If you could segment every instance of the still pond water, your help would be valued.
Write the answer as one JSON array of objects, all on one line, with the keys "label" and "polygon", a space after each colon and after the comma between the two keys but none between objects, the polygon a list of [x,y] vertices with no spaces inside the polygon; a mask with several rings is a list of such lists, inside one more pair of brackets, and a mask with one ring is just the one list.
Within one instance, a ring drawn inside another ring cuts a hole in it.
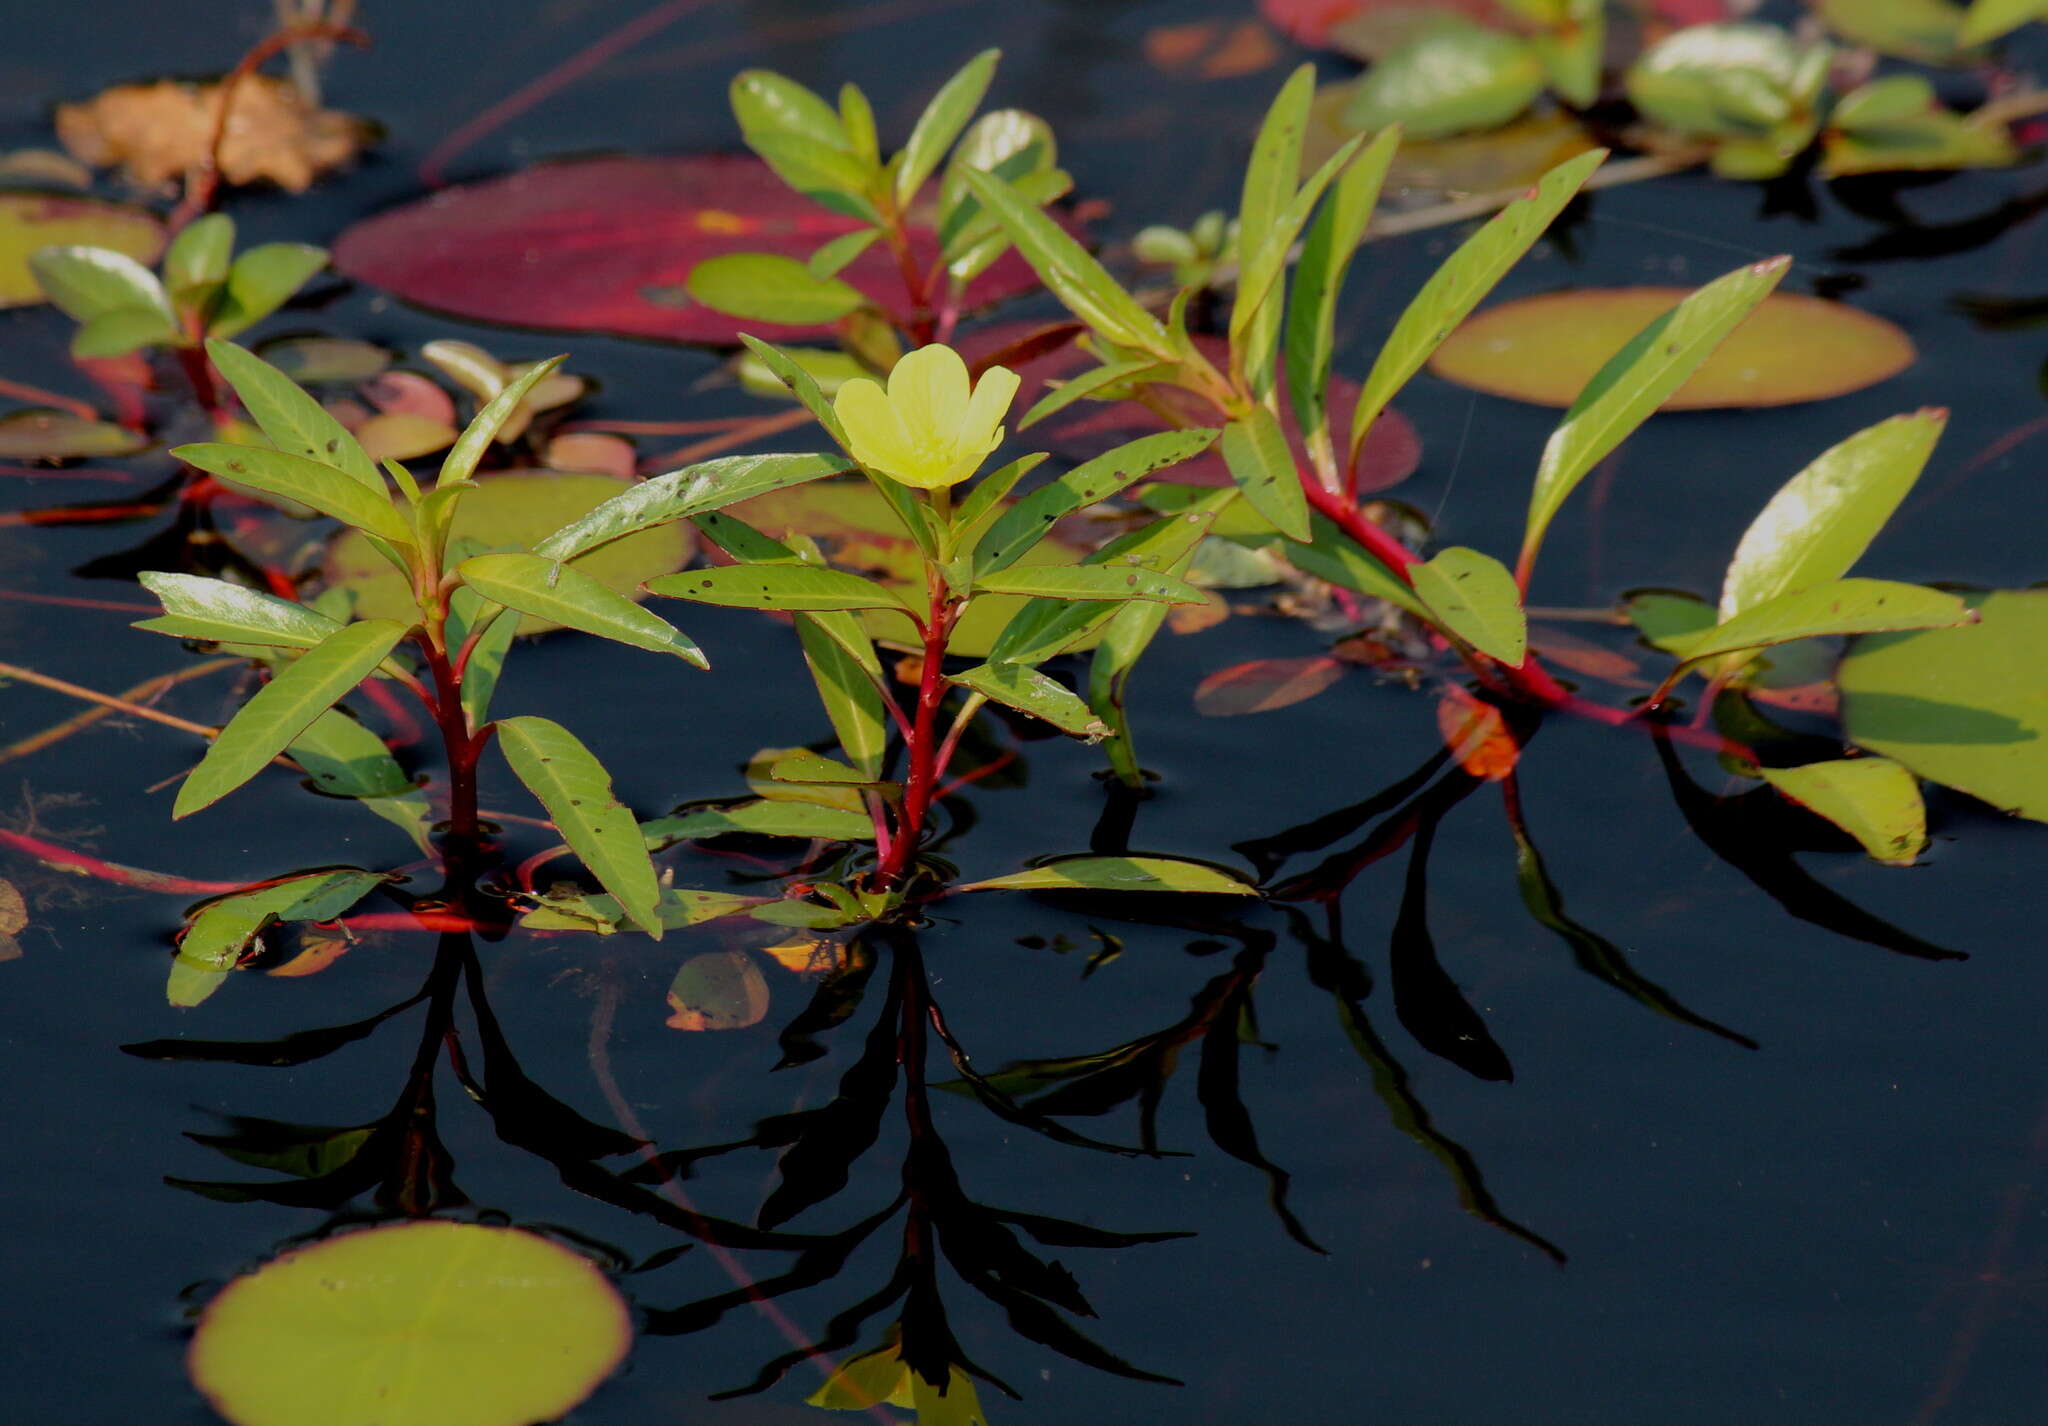
[{"label": "still pond water", "polygon": [[[780,974],[754,1028],[687,1035],[663,1024],[676,964],[720,937],[510,938],[436,965],[430,936],[376,939],[312,979],[245,976],[197,1010],[167,1009],[162,977],[180,900],[10,872],[42,901],[4,980],[10,1416],[39,1424],[211,1421],[181,1370],[189,1314],[221,1280],[337,1220],[329,1207],[213,1200],[165,1181],[255,1178],[192,1139],[247,1119],[358,1126],[409,1104],[421,1059],[455,1184],[482,1210],[573,1234],[637,1264],[687,1239],[646,1212],[579,1192],[575,1133],[532,1112],[520,1074],[589,1118],[679,1149],[736,1144],[766,1117],[827,1103],[894,993],[930,996],[981,1070],[1155,1041],[1157,1158],[1064,1145],[944,1093],[913,1145],[898,1099],[842,1189],[791,1227],[830,1234],[893,1202],[910,1152],[942,1139],[966,1201],[1169,1241],[1055,1248],[1097,1311],[1088,1334],[1173,1387],[1105,1375],[1017,1334],[999,1309],[954,1279],[943,1290],[961,1347],[1025,1397],[982,1396],[997,1423],[1604,1426],[2017,1424],[2041,1419],[2048,1301],[2048,1081],[2042,1067],[2041,829],[1931,790],[1936,844],[1913,870],[1886,869],[1844,850],[1797,851],[1810,884],[1787,893],[1780,824],[1711,805],[1690,820],[1650,739],[1558,719],[1521,761],[1523,811],[1573,915],[1723,1035],[1652,1012],[1591,975],[1523,910],[1496,788],[1425,799],[1426,835],[1351,879],[1332,919],[1313,901],[1180,928],[1019,898],[949,901],[912,951],[883,952],[862,1005],[773,1074],[810,987]],[[1596,195],[1566,244],[1538,247],[1501,296],[1579,283],[1697,282],[1771,251],[1796,255],[1792,291],[1824,284],[1910,331],[1923,360],[1882,386],[1817,407],[1658,419],[1626,446],[1609,493],[1555,531],[1538,603],[1597,607],[1646,584],[1710,591],[1749,514],[1812,454],[1886,415],[1937,404],[1955,413],[1924,490],[1863,565],[1888,578],[2022,587],[2044,577],[2038,443],[1976,457],[2042,412],[2043,331],[1973,326],[1956,295],[2039,296],[2045,172],[2039,167],[1898,188],[1896,209],[1814,185],[1815,212],[1696,175]],[[1215,0],[1020,0],[1010,3],[711,3],[461,155],[458,179],[573,152],[729,149],[724,77],[753,62],[823,85],[857,77],[899,133],[938,76],[987,43],[1006,50],[995,99],[1052,117],[1082,194],[1110,200],[1109,236],[1229,205],[1246,138],[1280,71],[1220,82],[1160,76],[1142,57],[1147,29],[1230,11]],[[1269,849],[1302,874],[1372,840],[1371,799],[1439,751],[1431,701],[1358,672],[1313,701],[1248,719],[1197,718],[1190,693],[1203,675],[1246,659],[1320,653],[1326,637],[1289,620],[1245,617],[1155,646],[1134,710],[1157,795],[1112,813],[1090,749],[1030,743],[1020,785],[975,790],[947,855],[973,876],[1098,842],[1242,865]],[[822,735],[787,629],[752,614],[699,610],[687,624],[722,674],[670,673],[563,636],[522,651],[501,699],[578,727],[643,811],[740,789],[737,769],[755,749]],[[418,195],[419,157],[462,121],[636,12],[615,0],[367,6],[377,46],[332,70],[331,99],[387,126],[384,146],[312,198],[237,197],[244,238],[328,241],[351,220]],[[192,747],[164,729],[104,724],[7,769],[6,816],[119,862],[233,882],[305,865],[406,860],[398,834],[278,777],[173,830],[160,784],[190,764]],[[690,1333],[670,1310],[788,1267],[789,1253],[701,1248],[621,1279],[649,1330],[577,1422],[803,1423],[806,1367],[763,1395],[707,1403],[889,1279],[901,1235],[885,1226],[819,1285]],[[45,106],[133,76],[214,71],[258,33],[257,4],[14,6],[0,79],[0,149],[46,143]],[[604,385],[591,414],[675,419],[751,409],[732,389],[693,391],[717,357],[644,343],[474,328],[342,287],[269,328],[359,335],[404,350],[453,334],[517,357],[562,349]],[[1401,401],[1427,452],[1402,498],[1443,515],[1440,541],[1509,548],[1550,414],[1422,380]],[[107,612],[0,603],[0,658],[100,688],[126,688],[176,664],[170,646]],[[105,600],[135,593],[76,571],[142,543],[157,526],[114,525],[0,534],[7,587]],[[1435,1053],[1422,962],[1389,940],[1424,877],[1435,954],[1512,1065],[1512,1081],[1480,1078]],[[144,1058],[121,1047],[165,1039],[261,1041],[370,1018],[429,987],[438,993],[328,1054],[283,1067]],[[1372,247],[1349,338],[1367,353],[1450,240],[1437,232]],[[699,1159],[672,1191],[700,1211],[749,1222],[775,1181],[771,1151],[747,1146]],[[4,375],[62,384],[66,324],[44,308],[0,317]],[[1116,1145],[1139,1141],[1140,1075],[1060,1123]],[[10,740],[75,711],[57,695],[12,686],[0,715]],[[1906,932],[1890,949],[1828,929],[1834,895]],[[431,1052],[445,1006],[496,1119]],[[56,477],[6,482],[9,509],[103,494]],[[1735,790],[1714,765],[1687,761],[1694,801]],[[741,864],[699,852],[680,875],[716,886]],[[199,720],[224,716],[218,684],[175,705]],[[1943,227],[2002,213],[1970,240]],[[1901,954],[1914,938],[1968,959]]]}]

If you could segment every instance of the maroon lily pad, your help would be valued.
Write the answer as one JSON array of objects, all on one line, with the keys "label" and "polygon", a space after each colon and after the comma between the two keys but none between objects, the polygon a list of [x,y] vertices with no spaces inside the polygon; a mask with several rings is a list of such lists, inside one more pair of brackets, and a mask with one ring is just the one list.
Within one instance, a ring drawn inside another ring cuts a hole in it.
[{"label": "maroon lily pad", "polygon": [[[611,157],[546,164],[487,181],[450,188],[353,225],[334,243],[333,262],[339,271],[420,305],[464,318],[547,330],[603,332],[687,342],[734,344],[741,330],[775,341],[818,336],[829,327],[781,325],[732,317],[694,302],[682,285],[697,263],[723,254],[764,251],[803,260],[827,241],[865,226],[792,193],[763,163],[749,156]],[[877,244],[838,275],[868,294],[900,321],[910,316],[901,278],[885,245]],[[997,262],[968,289],[968,305],[977,307],[1034,290],[1039,284],[1030,267],[1012,251]],[[937,248],[929,228],[912,231],[912,249],[927,267]]]}]

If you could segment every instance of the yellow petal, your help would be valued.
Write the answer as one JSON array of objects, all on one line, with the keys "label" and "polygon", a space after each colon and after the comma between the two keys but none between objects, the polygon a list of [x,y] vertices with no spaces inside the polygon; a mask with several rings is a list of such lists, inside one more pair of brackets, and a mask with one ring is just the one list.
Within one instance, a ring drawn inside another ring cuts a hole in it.
[{"label": "yellow petal", "polygon": [[911,440],[919,445],[944,447],[954,444],[955,434],[968,410],[970,398],[969,379],[964,361],[950,347],[934,344],[915,350],[899,360],[889,376],[888,395]]},{"label": "yellow petal", "polygon": [[984,372],[976,384],[965,417],[957,432],[963,450],[976,450],[984,454],[1000,443],[1002,422],[1020,386],[1019,375],[1006,368],[997,365]]},{"label": "yellow petal", "polygon": [[915,461],[914,449],[899,414],[878,383],[868,378],[855,378],[842,385],[834,400],[834,411],[845,431],[853,457],[871,468],[893,472],[895,468]]}]

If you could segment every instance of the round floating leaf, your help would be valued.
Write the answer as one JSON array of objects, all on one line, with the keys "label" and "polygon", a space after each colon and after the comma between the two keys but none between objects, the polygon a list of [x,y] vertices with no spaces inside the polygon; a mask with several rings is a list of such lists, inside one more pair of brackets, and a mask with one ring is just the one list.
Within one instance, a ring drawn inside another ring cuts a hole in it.
[{"label": "round floating leaf", "polygon": [[1535,48],[1513,34],[1446,19],[1376,63],[1354,94],[1343,118],[1356,130],[1375,130],[1396,122],[1420,138],[1434,138],[1494,128],[1512,119],[1528,108],[1545,86],[1544,67]]},{"label": "round floating leaf", "polygon": [[256,353],[302,386],[353,384],[379,376],[390,366],[394,354],[382,347],[363,340],[322,336],[281,337],[256,346]]},{"label": "round floating leaf", "polygon": [[153,263],[165,245],[161,221],[146,210],[92,198],[26,193],[0,193],[0,307],[34,304],[46,300],[29,268],[28,258],[40,248],[53,245],[86,245],[111,249],[146,264]]},{"label": "round floating leaf", "polygon": [[145,436],[111,423],[85,420],[69,413],[40,409],[14,411],[0,417],[0,458],[16,460],[57,460],[113,457],[131,454],[151,444]]},{"label": "round floating leaf", "polygon": [[538,1235],[515,1229],[431,1220],[348,1233],[284,1255],[233,1282],[208,1305],[190,1346],[187,1367],[198,1390],[235,1426],[520,1426],[557,1419],[582,1402],[625,1356],[632,1334],[627,1306],[600,1271],[583,1257]]},{"label": "round floating leaf", "polygon": [[2048,590],[1999,591],[1971,596],[1981,622],[1957,628],[1868,636],[1855,640],[1839,669],[1843,724],[1853,743],[1891,758],[1927,779],[1962,790],[1998,808],[2048,822]]},{"label": "round floating leaf", "polygon": [[[333,248],[336,269],[418,304],[472,319],[567,331],[603,331],[680,341],[734,343],[742,330],[773,341],[826,332],[829,324],[789,325],[737,318],[699,303],[685,285],[692,271],[707,259],[735,253],[766,253],[802,261],[827,242],[867,225],[803,198],[752,156],[612,157],[551,164],[476,184],[454,187],[357,224],[344,232]],[[901,321],[909,320],[902,280],[887,246],[876,244],[837,274]],[[970,285],[966,305],[976,307],[1033,290],[1039,285],[1028,264],[1011,252]],[[928,227],[912,229],[912,246],[921,264],[933,260],[938,241]]]},{"label": "round floating leaf", "polygon": [[[487,551],[521,551],[621,492],[628,484],[601,475],[517,472],[483,477],[460,501],[451,527],[451,540],[474,540]],[[637,599],[643,581],[676,570],[688,561],[694,546],[690,526],[679,523],[637,533],[591,551],[572,562],[571,566],[617,592]],[[345,531],[330,546],[323,577],[328,587],[344,587],[354,592],[358,617],[416,619],[411,593],[399,573],[357,532]],[[521,634],[541,633],[562,626],[529,614],[520,623]]]},{"label": "round floating leaf", "polygon": [[[1666,410],[1772,406],[1824,399],[1856,391],[1896,375],[1915,360],[1915,346],[1905,332],[1887,320],[1840,304],[1795,294],[1773,293],[1745,319],[1662,408]],[[1676,305],[1691,289],[1642,287],[1567,291],[1505,302],[1469,319],[1436,352],[1429,363],[1434,374],[1467,387],[1539,405],[1570,407],[1586,383],[1643,328]]]},{"label": "round floating leaf", "polygon": [[741,1029],[757,1024],[765,1017],[770,1003],[770,992],[763,973],[750,955],[737,951],[703,953],[687,959],[678,970],[666,995],[672,1014],[665,1023],[672,1028],[690,1031]]}]

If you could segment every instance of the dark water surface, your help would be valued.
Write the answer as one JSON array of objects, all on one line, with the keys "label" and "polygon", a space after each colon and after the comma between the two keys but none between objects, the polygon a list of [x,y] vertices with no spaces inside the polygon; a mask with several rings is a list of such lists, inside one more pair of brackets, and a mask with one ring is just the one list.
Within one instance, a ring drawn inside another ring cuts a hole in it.
[{"label": "dark water surface", "polygon": [[[972,1289],[947,1281],[950,1321],[966,1352],[1025,1395],[982,1394],[995,1422],[1616,1426],[2007,1425],[2041,1420],[2048,1297],[2048,1084],[2042,1073],[2041,829],[1931,791],[1937,841],[1918,868],[1893,871],[1838,849],[1798,855],[1811,884],[1967,961],[1902,955],[1798,919],[1714,851],[1680,810],[1650,738],[1556,720],[1521,761],[1525,814],[1573,914],[1689,1007],[1757,1047],[1656,1015],[1585,973],[1522,909],[1495,787],[1445,807],[1427,862],[1428,921],[1441,962],[1514,1066],[1512,1083],[1482,1081],[1428,1050],[1394,1013],[1393,988],[1423,973],[1410,951],[1388,965],[1410,850],[1368,867],[1341,897],[1343,951],[1314,904],[1183,929],[1010,897],[950,900],[919,940],[929,991],[979,1068],[1099,1051],[1180,1027],[1187,1042],[1157,1108],[1161,1157],[1119,1157],[1052,1142],[951,1094],[933,1095],[935,1120],[969,1199],[1125,1232],[1195,1235],[1137,1247],[1056,1249],[1100,1315],[1089,1334],[1181,1388],[1117,1379],[1022,1338]],[[163,1179],[257,1178],[184,1137],[235,1115],[343,1126],[389,1112],[419,1051],[420,1006],[330,1056],[285,1069],[147,1060],[119,1047],[163,1038],[259,1040],[360,1019],[412,996],[433,969],[429,936],[377,940],[310,980],[243,976],[197,1010],[163,1005],[166,948],[181,900],[53,880],[16,861],[7,871],[43,902],[5,981],[0,1078],[7,1087],[8,1419],[46,1424],[209,1421],[180,1364],[188,1314],[214,1284],[333,1220],[322,1208],[210,1201]],[[1553,536],[1537,602],[1596,606],[1647,583],[1707,592],[1760,501],[1823,447],[1885,416],[1931,403],[1955,413],[1924,490],[1861,566],[1889,578],[2015,586],[2042,578],[2039,443],[1974,466],[1988,445],[2042,414],[2042,330],[1980,331],[1951,306],[1957,292],[2039,295],[2041,220],[2019,220],[1967,250],[1895,259],[1873,246],[1941,247],[1815,186],[1818,217],[1762,216],[1757,188],[1687,176],[1595,196],[1565,251],[1544,246],[1502,285],[1507,296],[1573,283],[1695,282],[1777,250],[1798,257],[1790,288],[1854,277],[1853,303],[1904,325],[1924,358],[1897,380],[1820,406],[1658,420],[1626,446],[1606,500],[1576,503]],[[762,63],[820,85],[855,77],[899,136],[937,76],[986,43],[1007,51],[993,100],[1050,116],[1082,193],[1114,202],[1107,236],[1229,205],[1246,138],[1281,70],[1226,83],[1160,77],[1142,61],[1146,28],[1233,10],[1200,0],[710,4],[460,156],[457,178],[600,148],[677,152],[731,147],[725,77]],[[828,1101],[905,966],[885,952],[864,1002],[813,1063],[768,1074],[806,990],[778,972],[768,1019],[748,1031],[690,1035],[664,1028],[664,990],[683,957],[723,943],[706,929],[663,940],[512,937],[480,948],[480,981],[524,1074],[601,1125],[631,1119],[664,1149],[735,1142],[763,1117]],[[1199,678],[1245,658],[1319,653],[1324,636],[1283,620],[1236,618],[1195,638],[1162,637],[1138,681],[1137,731],[1160,790],[1136,810],[1128,845],[1245,865],[1235,847],[1363,802],[1437,752],[1431,700],[1357,673],[1314,701],[1252,719],[1201,720],[1189,708]],[[823,734],[788,631],[751,615],[697,610],[687,626],[722,667],[709,679],[562,636],[520,650],[499,706],[564,719],[601,751],[637,809],[741,790],[735,769],[757,748]],[[637,11],[615,0],[367,6],[377,46],[331,70],[331,102],[378,117],[390,138],[364,165],[308,198],[236,197],[244,238],[328,240],[351,219],[417,195],[416,162],[450,129]],[[407,861],[395,830],[272,777],[175,829],[158,784],[190,765],[193,747],[163,728],[102,726],[4,770],[0,809],[116,861],[231,882],[321,863]],[[45,105],[133,76],[213,71],[260,32],[257,4],[12,6],[0,77],[0,149],[45,142]],[[1442,516],[1438,540],[1503,550],[1517,539],[1530,468],[1555,415],[1421,380],[1401,399],[1428,452],[1402,497]],[[264,328],[352,333],[411,351],[430,336],[463,335],[512,357],[562,349],[604,385],[587,414],[676,419],[747,409],[736,392],[689,393],[716,358],[647,344],[474,329],[354,289]],[[646,1336],[576,1421],[815,1422],[808,1366],[765,1395],[708,1404],[790,1343],[771,1319],[744,1305],[702,1333]],[[517,1222],[555,1225],[639,1260],[686,1239],[644,1215],[581,1194],[440,1072],[437,1125],[467,1196]],[[1107,801],[1090,749],[1031,743],[1026,785],[971,793],[974,824],[945,849],[972,876],[1089,845]],[[0,658],[111,690],[177,666],[177,651],[114,614],[0,601]],[[135,525],[0,532],[1,583],[19,590],[124,600],[137,591],[70,573],[155,531]],[[1370,247],[1348,335],[1363,360],[1453,237],[1437,232]],[[2031,202],[2048,184],[2040,166],[1901,188],[1903,213],[1935,226]],[[829,1233],[892,1201],[908,1144],[896,1109],[840,1194],[790,1226]],[[748,1221],[775,1180],[768,1153],[746,1148],[705,1160],[680,1187],[700,1210]],[[883,1285],[900,1238],[886,1226],[831,1281],[780,1303],[801,1333]],[[0,314],[0,376],[62,384],[68,325],[44,309]],[[733,1286],[704,1247],[622,1283],[649,1318]],[[1503,1215],[1570,1256],[1568,1264],[1461,1209],[1448,1142],[1463,1146]],[[0,716],[10,740],[75,711],[57,695],[10,686]],[[1720,807],[1735,852],[1795,866],[1773,824]],[[0,489],[9,509],[105,493],[56,476]],[[1307,1250],[1268,1205],[1275,1177],[1215,1143],[1281,1167]],[[1119,1144],[1140,1133],[1129,1104],[1069,1126]],[[1366,838],[1363,824],[1288,864],[1291,876]],[[1236,1072],[1245,1119],[1228,1115],[1228,1050],[1248,1002]],[[1705,798],[1735,790],[1716,767],[1686,757]],[[731,863],[702,853],[682,873],[712,886]],[[789,1254],[738,1252],[740,1272],[778,1272]],[[222,717],[217,688],[177,704],[197,719]],[[470,1057],[484,1054],[467,998],[457,1008]],[[1082,979],[1101,932],[1123,952]],[[485,803],[523,806],[502,770]]]}]

